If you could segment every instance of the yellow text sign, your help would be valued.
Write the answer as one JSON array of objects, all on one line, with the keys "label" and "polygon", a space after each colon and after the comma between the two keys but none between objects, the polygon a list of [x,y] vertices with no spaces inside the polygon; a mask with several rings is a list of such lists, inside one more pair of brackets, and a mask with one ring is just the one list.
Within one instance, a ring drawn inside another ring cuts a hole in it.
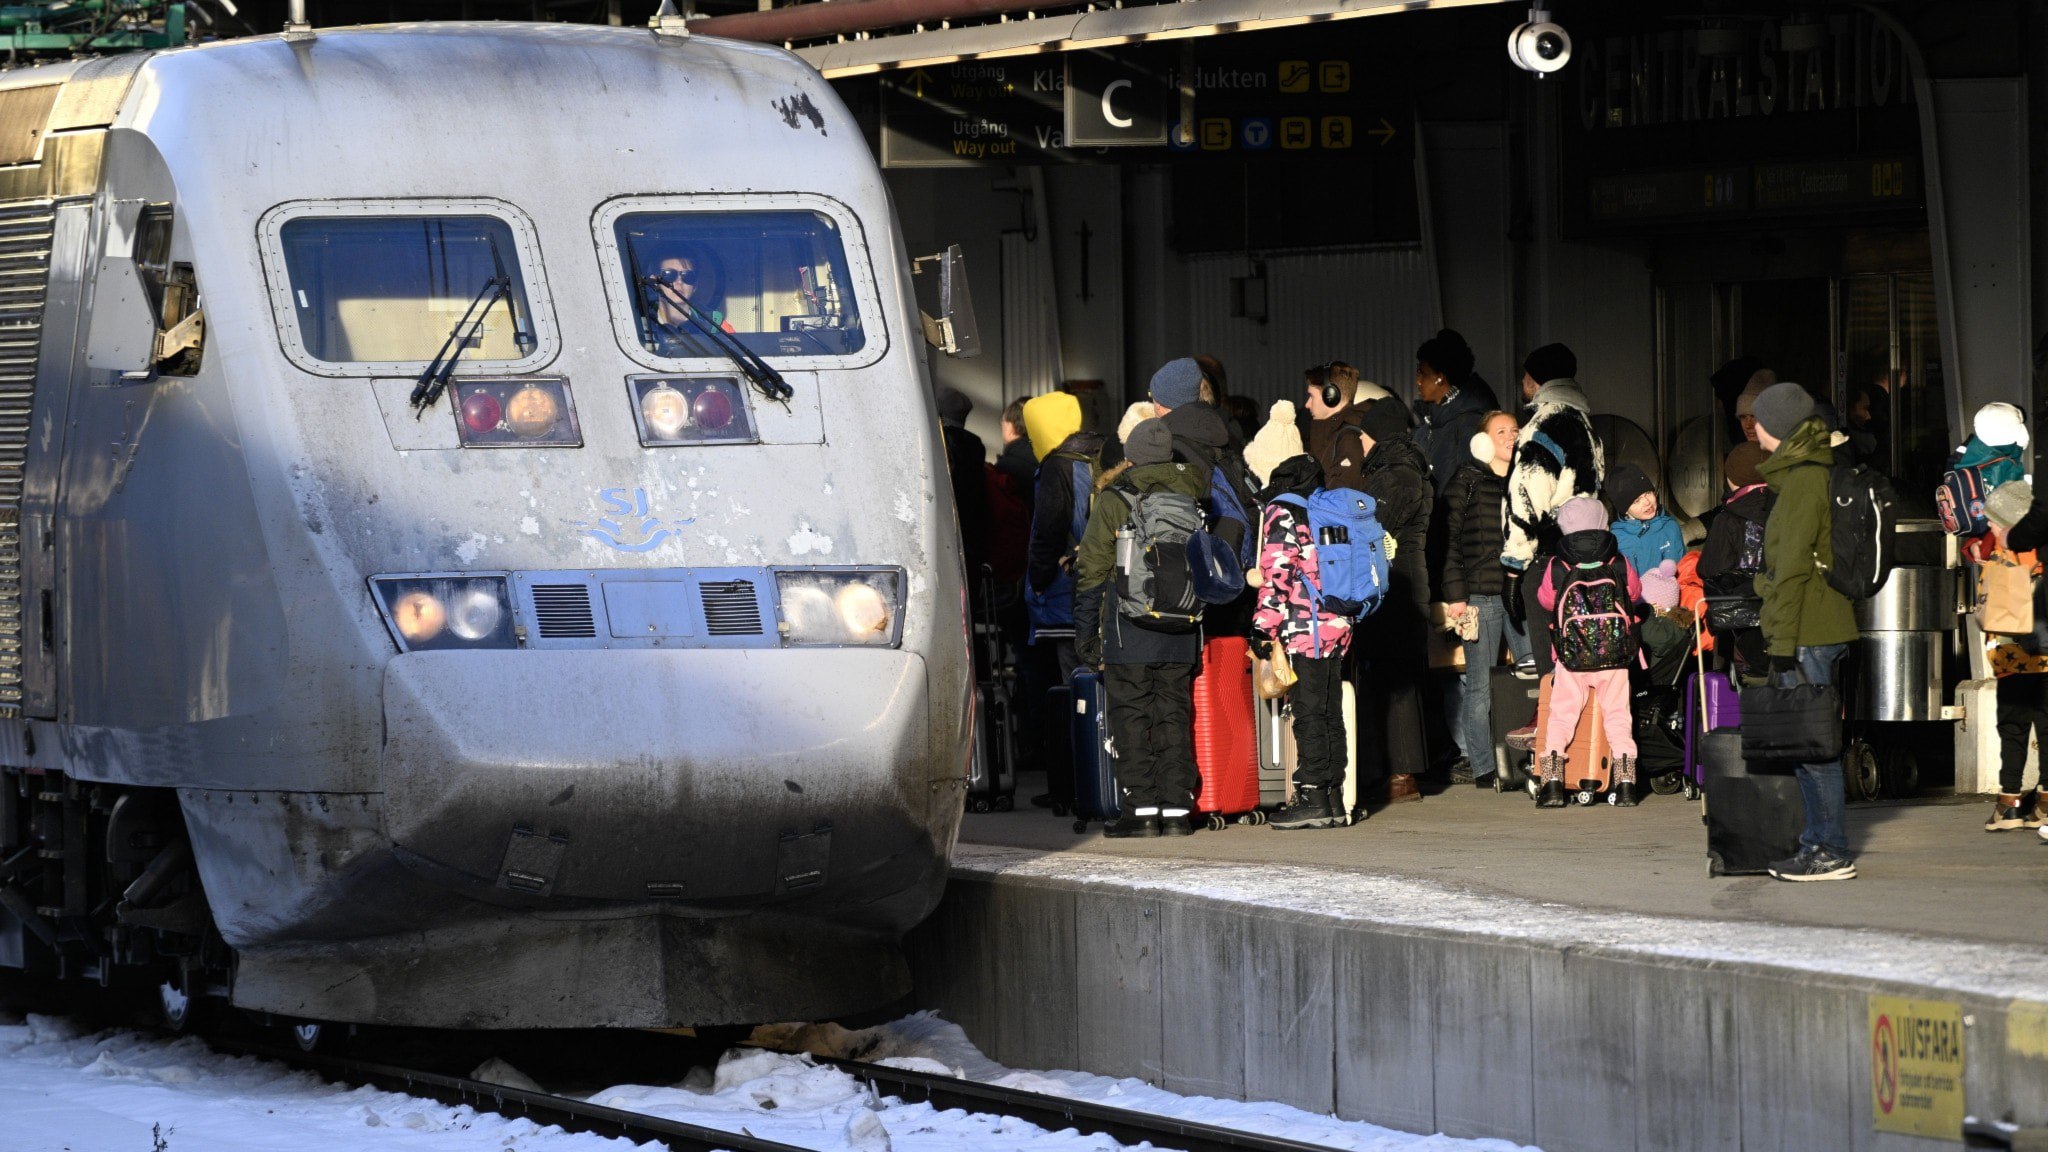
[{"label": "yellow text sign", "polygon": [[1957,1002],[1913,1000],[1872,996],[1868,1001],[1870,1069],[1874,1126],[1876,1130],[1955,1140],[1964,1117],[1964,1026],[1961,1005]]}]

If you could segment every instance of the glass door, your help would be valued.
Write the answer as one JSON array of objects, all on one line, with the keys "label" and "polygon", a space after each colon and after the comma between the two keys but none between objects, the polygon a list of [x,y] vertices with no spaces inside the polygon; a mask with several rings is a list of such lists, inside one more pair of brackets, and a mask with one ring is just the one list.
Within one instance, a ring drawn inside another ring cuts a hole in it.
[{"label": "glass door", "polygon": [[1931,273],[1904,273],[1845,277],[1837,282],[1836,402],[1863,458],[1890,476],[1899,494],[1903,517],[1932,516],[1933,495],[1952,449]]}]

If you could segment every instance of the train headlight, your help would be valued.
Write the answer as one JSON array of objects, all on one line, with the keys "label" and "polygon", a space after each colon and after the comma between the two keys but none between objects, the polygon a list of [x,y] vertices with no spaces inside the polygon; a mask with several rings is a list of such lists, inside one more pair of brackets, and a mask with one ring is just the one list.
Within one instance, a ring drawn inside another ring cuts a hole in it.
[{"label": "train headlight", "polygon": [[369,586],[401,652],[451,649],[517,648],[507,578],[502,575],[420,575],[372,577]]},{"label": "train headlight", "polygon": [[777,571],[782,637],[790,645],[852,646],[892,646],[901,639],[902,573],[895,571],[809,570]]},{"label": "train headlight", "polygon": [[648,391],[641,398],[640,406],[646,428],[660,438],[668,440],[676,439],[690,422],[690,403],[681,392],[662,383]]}]

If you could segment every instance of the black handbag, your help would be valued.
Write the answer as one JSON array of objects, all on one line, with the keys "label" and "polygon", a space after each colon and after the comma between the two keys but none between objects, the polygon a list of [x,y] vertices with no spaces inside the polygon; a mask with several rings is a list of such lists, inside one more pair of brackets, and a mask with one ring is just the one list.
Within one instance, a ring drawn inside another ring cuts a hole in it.
[{"label": "black handbag", "polygon": [[1836,686],[1812,684],[1801,672],[1799,682],[1786,688],[1770,685],[1740,689],[1742,753],[1746,760],[1822,763],[1840,758],[1844,745],[1841,700]]}]

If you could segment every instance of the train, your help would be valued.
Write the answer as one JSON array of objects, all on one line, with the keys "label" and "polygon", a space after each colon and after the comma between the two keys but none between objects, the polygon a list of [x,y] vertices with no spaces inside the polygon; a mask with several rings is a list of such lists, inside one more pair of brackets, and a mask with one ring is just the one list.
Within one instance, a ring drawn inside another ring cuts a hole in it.
[{"label": "train", "polygon": [[646,28],[468,22],[309,30],[0,72],[0,515],[0,969],[154,991],[173,1025],[221,1003],[296,1024],[306,1044],[341,1023],[453,1028],[713,1026],[838,1016],[886,1004],[909,989],[899,941],[938,902],[961,821],[974,723],[967,590],[910,258],[862,130],[818,73],[782,49],[690,35],[666,14]]}]

